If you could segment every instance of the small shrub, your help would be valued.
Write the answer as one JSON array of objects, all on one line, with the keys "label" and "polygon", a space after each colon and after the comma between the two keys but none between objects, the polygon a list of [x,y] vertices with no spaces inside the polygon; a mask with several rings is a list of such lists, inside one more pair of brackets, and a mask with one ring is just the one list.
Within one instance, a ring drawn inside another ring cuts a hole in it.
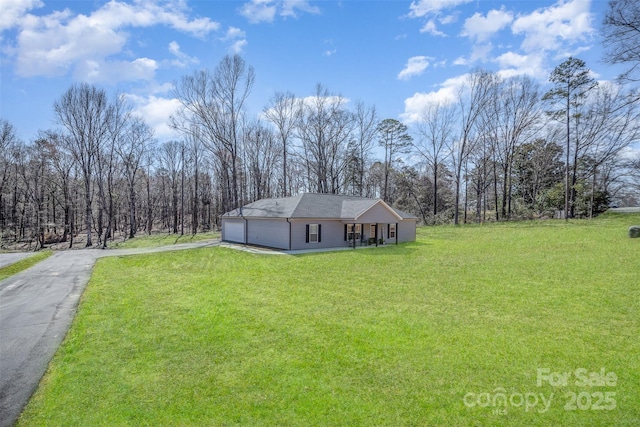
[{"label": "small shrub", "polygon": [[631,226],[629,229],[628,233],[630,238],[640,238],[640,225],[636,226]]}]

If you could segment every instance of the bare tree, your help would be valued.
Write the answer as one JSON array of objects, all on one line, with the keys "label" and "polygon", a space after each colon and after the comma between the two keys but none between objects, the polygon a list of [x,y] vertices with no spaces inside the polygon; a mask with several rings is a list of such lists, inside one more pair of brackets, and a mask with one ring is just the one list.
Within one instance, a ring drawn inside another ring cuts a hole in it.
[{"label": "bare tree", "polygon": [[5,207],[5,203],[4,199],[5,189],[9,184],[10,180],[10,170],[12,162],[10,156],[14,146],[18,144],[19,140],[17,136],[15,127],[9,121],[2,119],[0,121],[0,239],[6,226]]},{"label": "bare tree", "polygon": [[159,154],[159,160],[161,167],[165,172],[168,178],[170,187],[170,203],[172,219],[171,226],[174,234],[178,234],[178,222],[179,218],[178,199],[178,189],[183,166],[182,161],[182,143],[174,140],[163,143],[160,147]]},{"label": "bare tree", "polygon": [[[131,109],[126,105],[124,96],[117,96],[115,100],[112,104],[112,110],[111,119],[109,122],[109,132],[108,137],[102,147],[98,149],[98,154],[96,163],[98,172],[97,177],[98,192],[100,204],[100,210],[98,216],[98,227],[99,239],[101,238],[102,247],[106,249],[108,239],[113,238],[115,217],[115,205],[120,195],[116,190],[115,185],[115,180],[120,177],[120,165],[118,161],[117,151],[126,135],[131,117]],[[103,215],[107,217],[106,228],[103,227]]]},{"label": "bare tree", "polygon": [[276,165],[280,156],[276,141],[276,137],[270,128],[265,127],[261,122],[258,121],[249,125],[245,130],[246,134],[244,138],[245,164],[249,183],[248,194],[250,200],[256,200],[272,196],[273,181]]},{"label": "bare tree", "polygon": [[378,118],[376,110],[374,106],[368,107],[362,102],[357,102],[354,114],[355,133],[353,138],[350,143],[350,150],[355,160],[354,164],[355,180],[357,188],[356,194],[360,196],[364,196],[365,178],[365,174],[370,161],[369,157],[376,139],[378,130],[377,125]]},{"label": "bare tree", "polygon": [[92,217],[93,195],[92,185],[94,174],[95,162],[102,146],[109,137],[110,124],[113,116],[113,108],[109,102],[106,92],[88,84],[82,83],[71,86],[54,104],[54,110],[58,123],[63,126],[68,133],[68,138],[64,139],[70,152],[81,171],[84,185],[85,217],[85,225],[87,237],[86,247],[92,246]]},{"label": "bare tree", "polygon": [[266,119],[276,127],[277,136],[280,142],[282,155],[282,189],[281,194],[285,197],[291,195],[290,183],[288,183],[289,168],[288,163],[289,153],[291,141],[295,133],[295,128],[301,112],[301,100],[297,99],[291,92],[276,92],[274,96],[270,101],[268,106],[264,110],[264,115]]},{"label": "bare tree", "polygon": [[454,223],[459,225],[460,193],[463,176],[463,166],[467,165],[469,156],[472,151],[475,140],[474,130],[480,115],[489,101],[496,78],[494,74],[483,70],[477,70],[468,76],[465,85],[459,90],[458,116],[460,121],[459,126],[459,135],[450,152],[454,168],[455,180],[455,190]]},{"label": "bare tree", "polygon": [[392,167],[398,155],[407,153],[412,142],[412,139],[408,132],[407,126],[395,119],[385,119],[378,124],[377,129],[377,134],[379,137],[379,145],[384,148],[385,153],[384,164],[383,200],[390,202],[389,183],[389,178]]},{"label": "bare tree", "polygon": [[439,167],[448,155],[447,151],[451,144],[452,135],[454,130],[455,111],[452,105],[440,103],[435,103],[428,106],[424,109],[421,115],[421,119],[417,126],[418,139],[414,141],[414,147],[419,154],[424,157],[432,173],[433,199],[432,214],[437,216],[438,196],[438,181]]},{"label": "bare tree", "polygon": [[245,114],[245,104],[254,83],[255,75],[253,68],[247,65],[239,55],[224,57],[213,73],[205,70],[183,77],[180,83],[175,86],[174,95],[181,103],[181,108],[171,122],[173,127],[187,134],[192,132],[194,126],[199,128],[205,138],[202,140],[218,161],[218,170],[228,175],[222,180],[223,184],[228,183],[224,201],[224,210],[230,210],[239,206],[241,199],[239,191],[239,173],[241,160],[242,134],[242,125]]},{"label": "bare tree", "polygon": [[491,141],[495,160],[500,167],[502,187],[502,196],[500,212],[502,218],[509,218],[512,210],[512,172],[514,160],[514,156],[518,146],[531,140],[535,137],[541,112],[539,105],[538,85],[527,77],[515,77],[498,83],[495,87],[495,94],[491,96],[486,108],[482,114],[482,128],[484,133],[489,136]]},{"label": "bare tree", "polygon": [[587,108],[579,130],[584,155],[588,156],[591,167],[591,183],[589,217],[592,218],[594,213],[594,197],[596,193],[596,185],[599,168],[606,163],[612,161],[625,148],[637,140],[640,135],[638,124],[640,113],[638,109],[638,104],[631,101],[636,95],[632,92],[624,92],[621,86],[613,84],[604,84],[597,87],[589,98]]},{"label": "bare tree", "polygon": [[640,202],[640,153],[636,153],[636,155],[625,162],[626,174],[627,181],[629,185],[631,191],[634,195],[635,198],[632,201],[633,205],[637,206]]},{"label": "bare tree", "polygon": [[637,82],[640,78],[638,74],[640,70],[640,3],[636,0],[613,0],[609,2],[609,8],[603,22],[603,26],[605,53],[605,61],[611,64],[625,64],[630,66],[620,77],[621,80],[626,81]]},{"label": "bare tree", "polygon": [[341,189],[342,176],[346,165],[345,156],[346,149],[353,127],[353,115],[343,108],[344,98],[332,94],[319,83],[316,87],[316,93],[305,101],[297,128],[298,136],[302,143],[303,149],[303,161],[307,171],[309,186],[319,193],[339,193]]},{"label": "bare tree", "polygon": [[73,230],[74,226],[73,219],[73,200],[71,196],[71,189],[73,178],[72,173],[74,162],[71,154],[63,149],[69,145],[63,140],[68,137],[61,132],[51,131],[45,131],[40,134],[39,139],[48,143],[42,145],[49,160],[57,179],[52,182],[56,189],[56,193],[62,193],[64,218],[63,233],[60,241],[65,242],[69,241],[69,248],[73,247]]},{"label": "bare tree", "polygon": [[144,171],[143,174],[146,191],[146,222],[145,227],[147,235],[151,235],[153,227],[154,217],[154,208],[157,198],[153,196],[151,184],[153,177],[152,178],[153,171],[152,169],[156,159],[156,154],[159,153],[158,146],[152,145],[146,153],[142,157]]},{"label": "bare tree", "polygon": [[192,215],[191,230],[194,235],[197,233],[199,225],[199,213],[201,196],[200,187],[200,175],[204,158],[204,149],[202,133],[199,128],[193,127],[191,132],[186,135],[186,147],[187,145],[189,164],[192,166],[193,175],[192,211]]},{"label": "bare tree", "polygon": [[125,131],[116,147],[116,151],[121,161],[128,189],[129,219],[129,229],[128,238],[134,238],[138,227],[136,216],[136,183],[139,177],[143,160],[153,141],[153,130],[146,124],[142,118],[133,116],[130,120]]},{"label": "bare tree", "polygon": [[25,188],[25,199],[29,202],[32,213],[33,221],[33,225],[30,235],[30,240],[35,237],[37,243],[36,247],[40,249],[44,248],[46,220],[46,187],[48,183],[48,158],[46,154],[46,150],[47,140],[39,139],[29,145],[25,151],[26,157],[24,164],[25,167],[20,168],[23,181]]}]

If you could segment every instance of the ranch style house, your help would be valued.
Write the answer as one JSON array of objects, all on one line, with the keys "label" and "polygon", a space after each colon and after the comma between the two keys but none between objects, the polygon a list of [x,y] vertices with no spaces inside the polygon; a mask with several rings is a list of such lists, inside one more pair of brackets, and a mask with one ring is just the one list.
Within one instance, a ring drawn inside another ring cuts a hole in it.
[{"label": "ranch style house", "polygon": [[349,247],[368,245],[396,244],[402,242],[415,241],[417,217],[393,208],[380,199],[330,194],[303,193],[292,197],[264,199],[251,203],[222,215],[222,241],[261,246],[286,250]]}]

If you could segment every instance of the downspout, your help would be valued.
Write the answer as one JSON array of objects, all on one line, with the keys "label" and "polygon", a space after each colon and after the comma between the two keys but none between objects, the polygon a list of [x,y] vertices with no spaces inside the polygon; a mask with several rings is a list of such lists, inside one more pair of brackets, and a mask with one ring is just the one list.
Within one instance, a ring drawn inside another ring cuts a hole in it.
[{"label": "downspout", "polygon": [[286,218],[287,223],[288,221],[289,227],[289,249],[287,250],[291,251],[292,249],[292,238],[291,234],[292,224],[290,221],[290,218]]},{"label": "downspout", "polygon": [[244,229],[245,242],[243,243],[246,245],[248,245],[248,222],[247,218],[245,218],[242,211],[242,207],[240,207],[239,210],[240,215],[245,222]]},{"label": "downspout", "polygon": [[395,243],[397,246],[398,242],[398,238],[399,234],[398,232],[399,230],[398,223],[396,223],[395,226]]}]

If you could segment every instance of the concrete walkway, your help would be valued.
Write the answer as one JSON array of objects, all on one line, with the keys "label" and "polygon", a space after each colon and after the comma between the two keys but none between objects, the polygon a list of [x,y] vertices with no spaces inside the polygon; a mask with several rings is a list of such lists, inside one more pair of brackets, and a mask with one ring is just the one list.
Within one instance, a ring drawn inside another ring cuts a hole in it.
[{"label": "concrete walkway", "polygon": [[73,250],[58,252],[34,266],[0,282],[0,426],[5,427],[13,425],[36,388],[48,365],[67,332],[75,314],[80,297],[88,282],[96,260],[103,257],[142,254],[199,248],[218,245],[220,241],[216,240],[154,248],[124,249],[97,249]]}]

